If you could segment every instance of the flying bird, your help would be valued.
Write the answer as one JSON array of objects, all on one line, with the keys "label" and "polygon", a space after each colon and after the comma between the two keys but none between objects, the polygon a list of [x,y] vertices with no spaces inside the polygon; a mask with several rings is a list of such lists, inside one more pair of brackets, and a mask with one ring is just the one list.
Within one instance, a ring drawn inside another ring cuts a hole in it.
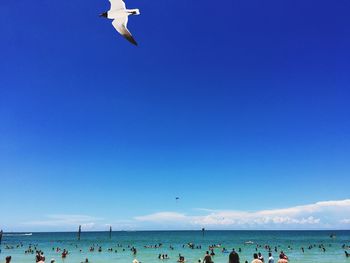
[{"label": "flying bird", "polygon": [[109,0],[111,5],[111,6],[110,10],[101,14],[100,16],[103,17],[113,20],[112,24],[117,31],[125,38],[130,42],[135,45],[137,45],[137,43],[130,32],[127,28],[128,18],[129,15],[140,15],[140,13],[139,9],[127,9],[125,4],[123,0]]}]

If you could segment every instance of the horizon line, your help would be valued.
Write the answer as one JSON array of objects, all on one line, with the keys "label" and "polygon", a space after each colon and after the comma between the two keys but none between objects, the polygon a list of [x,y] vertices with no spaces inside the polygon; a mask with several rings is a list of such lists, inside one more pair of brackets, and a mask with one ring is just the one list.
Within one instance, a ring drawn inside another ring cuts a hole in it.
[{"label": "horizon line", "polygon": [[[284,231],[282,232],[291,231],[297,232],[314,231],[324,231],[322,232],[331,231],[350,231],[350,229],[205,229],[206,232],[223,231],[227,232],[231,231],[233,232],[235,231],[240,232],[244,231],[248,232],[253,231],[262,231],[260,232],[269,231]],[[185,230],[178,229],[166,230],[162,230],[158,229],[160,230],[113,230],[112,233],[115,232],[202,232],[202,230],[193,230],[189,229]],[[15,234],[36,233],[78,233],[78,231],[74,231],[69,230],[65,231],[15,231],[7,232],[3,231],[3,234]],[[81,233],[90,233],[107,232],[111,232],[108,230],[87,230],[85,231],[81,231]]]}]

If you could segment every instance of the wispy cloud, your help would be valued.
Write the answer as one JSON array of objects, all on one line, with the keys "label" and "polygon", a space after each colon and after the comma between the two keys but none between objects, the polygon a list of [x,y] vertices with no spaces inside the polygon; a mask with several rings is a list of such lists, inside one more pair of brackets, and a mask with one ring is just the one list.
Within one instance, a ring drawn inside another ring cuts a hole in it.
[{"label": "wispy cloud", "polygon": [[340,223],[345,224],[350,224],[350,219],[344,219],[340,220]]},{"label": "wispy cloud", "polygon": [[92,229],[96,226],[96,222],[97,222],[103,219],[86,215],[63,214],[56,214],[54,215],[48,215],[43,218],[43,219],[33,221],[25,222],[24,221],[23,225],[32,226],[49,227],[62,228],[69,228],[73,227],[74,228],[80,225],[85,229]]},{"label": "wispy cloud", "polygon": [[280,228],[290,229],[311,228],[324,228],[341,227],[342,224],[348,224],[347,219],[340,219],[350,215],[350,199],[345,200],[318,202],[313,204],[277,209],[255,211],[251,212],[245,211],[228,210],[196,209],[207,214],[201,215],[191,215],[183,213],[171,212],[159,212],[147,215],[135,217],[136,221],[149,223],[170,225],[171,223],[175,226],[191,227],[196,227],[203,226],[215,228],[236,228],[240,229],[253,228]]},{"label": "wispy cloud", "polygon": [[135,217],[135,220],[140,221],[146,221],[158,223],[161,222],[171,222],[176,221],[174,222],[181,221],[187,221],[189,217],[184,214],[180,213],[172,212],[160,212],[156,213],[148,215]]}]

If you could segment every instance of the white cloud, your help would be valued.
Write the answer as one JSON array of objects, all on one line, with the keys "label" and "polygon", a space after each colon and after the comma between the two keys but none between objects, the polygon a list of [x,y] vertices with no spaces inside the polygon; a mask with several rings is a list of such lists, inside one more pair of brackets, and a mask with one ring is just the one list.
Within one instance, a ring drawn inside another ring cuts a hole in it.
[{"label": "white cloud", "polygon": [[186,221],[188,217],[184,214],[173,212],[158,212],[160,213],[156,213],[148,215],[135,217],[135,220],[140,221],[160,222],[165,222],[170,221],[168,222],[177,221]]},{"label": "white cloud", "polygon": [[350,224],[350,219],[344,219],[340,220],[340,223],[345,224]]},{"label": "white cloud", "polygon": [[47,215],[44,219],[33,221],[31,221],[23,223],[23,225],[36,226],[45,227],[49,227],[62,228],[60,227],[68,228],[72,227],[76,228],[79,224],[80,225],[86,230],[93,229],[95,226],[97,221],[101,220],[101,218],[98,218],[86,215],[61,214],[58,214],[54,215]]},{"label": "white cloud", "polygon": [[193,209],[191,213],[168,211],[163,211],[145,215],[141,215],[130,218],[114,220],[110,218],[107,221],[103,219],[87,215],[62,214],[48,215],[33,221],[22,223],[20,227],[60,231],[63,230],[75,231],[80,224],[84,230],[108,230],[111,224],[114,230],[130,230],[153,229],[199,229],[203,227],[210,229],[343,229],[348,228],[350,221],[350,199],[345,200],[320,202],[311,204],[284,208],[253,211],[231,210],[220,210],[200,208],[201,209]]},{"label": "white cloud", "polygon": [[[230,229],[249,228],[282,228],[289,229],[293,228],[297,229],[306,228],[327,228],[338,227],[340,219],[347,215],[350,215],[350,199],[345,200],[320,202],[312,204],[279,209],[263,210],[250,212],[246,211],[226,210],[196,209],[207,214],[203,215],[188,215],[183,213],[171,212],[160,212],[142,216],[134,217],[136,221],[147,223],[164,224],[170,225],[171,223],[176,227],[191,227],[196,228],[204,226],[214,228]],[[341,223],[345,224],[350,223],[346,218]]]}]

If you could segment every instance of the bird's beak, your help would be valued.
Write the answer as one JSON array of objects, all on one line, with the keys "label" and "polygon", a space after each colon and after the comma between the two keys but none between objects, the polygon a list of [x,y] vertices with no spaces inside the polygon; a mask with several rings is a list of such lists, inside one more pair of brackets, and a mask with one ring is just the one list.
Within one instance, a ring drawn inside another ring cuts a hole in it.
[{"label": "bird's beak", "polygon": [[98,16],[103,17],[107,18],[107,12],[103,12],[105,13],[102,13]]}]

